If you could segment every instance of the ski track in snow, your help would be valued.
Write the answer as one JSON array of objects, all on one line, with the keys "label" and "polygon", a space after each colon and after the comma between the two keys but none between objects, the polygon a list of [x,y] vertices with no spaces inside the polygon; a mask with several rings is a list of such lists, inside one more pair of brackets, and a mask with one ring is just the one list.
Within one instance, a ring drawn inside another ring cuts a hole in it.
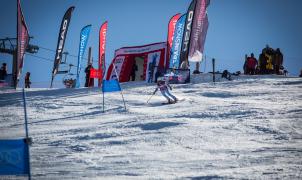
[{"label": "ski track in snow", "polygon": [[[204,81],[204,76],[192,77],[193,83],[182,85],[173,85],[173,94],[184,101],[169,105],[161,105],[165,100],[158,92],[147,105],[147,100],[153,92],[155,85],[132,82],[122,84],[127,109],[125,112],[120,93],[105,93],[105,112],[102,111],[102,96],[100,90],[96,88],[37,90],[32,89],[27,92],[27,98],[29,125],[29,133],[34,142],[30,149],[31,157],[31,167],[33,179],[117,179],[169,179],[173,178],[190,179],[301,179],[302,175],[302,80],[298,78],[284,78],[268,77],[260,79],[259,76],[238,78],[232,81],[223,81],[215,83],[205,82],[198,82],[198,78]],[[17,92],[1,92],[0,97],[1,116],[0,139],[9,138],[24,137],[24,124],[22,94],[21,90]]]}]

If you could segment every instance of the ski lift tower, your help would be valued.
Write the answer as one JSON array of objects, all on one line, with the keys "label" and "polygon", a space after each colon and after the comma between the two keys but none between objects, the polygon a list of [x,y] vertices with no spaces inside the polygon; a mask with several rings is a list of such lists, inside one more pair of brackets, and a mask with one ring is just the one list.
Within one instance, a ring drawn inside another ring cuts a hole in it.
[{"label": "ski lift tower", "polygon": [[[13,60],[12,73],[14,74],[15,70],[16,71],[17,53],[17,38],[10,38],[6,37],[8,38],[0,39],[0,53],[8,54],[13,56]],[[27,49],[26,47],[26,52],[33,54],[37,53],[39,49],[39,47],[35,45],[28,44]],[[14,76],[13,79],[13,81],[11,86],[16,86],[17,84],[17,80]],[[29,37],[29,40],[33,38],[34,37]]]}]

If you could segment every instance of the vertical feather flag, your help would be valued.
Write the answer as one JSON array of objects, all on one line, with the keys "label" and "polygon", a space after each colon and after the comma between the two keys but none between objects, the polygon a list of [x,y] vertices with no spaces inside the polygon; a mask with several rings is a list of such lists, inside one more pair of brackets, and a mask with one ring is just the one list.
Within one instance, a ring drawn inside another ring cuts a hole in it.
[{"label": "vertical feather flag", "polygon": [[85,50],[88,40],[91,28],[91,25],[88,25],[83,28],[82,28],[80,36],[80,42],[79,47],[78,60],[77,69],[76,84],[76,88],[79,88],[80,86],[80,76],[81,68],[81,64],[84,54]]},{"label": "vertical feather flag", "polygon": [[60,28],[58,40],[56,52],[53,69],[52,71],[52,75],[51,86],[52,88],[52,82],[53,84],[54,77],[57,73],[60,63],[61,63],[62,55],[64,47],[65,41],[67,35],[68,29],[70,22],[72,13],[74,9],[74,7],[72,6],[66,11],[63,17]]},{"label": "vertical feather flag", "polygon": [[168,26],[168,32],[167,41],[166,58],[166,62],[165,64],[167,68],[169,66],[170,56],[171,53],[170,53],[173,41],[175,29],[177,22],[180,17],[180,13],[179,13],[175,15],[170,19]]},{"label": "vertical feather flag", "polygon": [[206,36],[208,25],[208,21],[206,14],[206,9],[209,2],[209,0],[198,0],[196,4],[196,6],[193,20],[192,31],[190,39],[190,45],[188,57],[189,61],[194,62],[200,62],[202,59],[202,55],[204,48],[204,44]]},{"label": "vertical feather flag", "polygon": [[20,0],[18,0],[17,3],[17,58],[15,63],[14,61],[14,69],[13,73],[14,83],[14,87],[16,88],[21,74],[24,62],[24,60],[23,60],[29,40],[29,36],[28,29],[26,25],[24,17],[22,11],[20,3]]},{"label": "vertical feather flag", "polygon": [[99,34],[99,66],[100,76],[98,80],[98,87],[101,87],[102,82],[103,82],[102,80],[104,76],[106,71],[105,62],[105,52],[106,40],[106,36],[108,24],[107,20],[105,23],[103,23],[100,29]]},{"label": "vertical feather flag", "polygon": [[189,51],[190,39],[192,28],[194,14],[196,3],[197,0],[192,0],[192,1],[188,9],[186,18],[185,23],[183,36],[181,49],[180,60],[180,68],[184,69],[188,69],[188,55]]},{"label": "vertical feather flag", "polygon": [[173,40],[172,46],[171,49],[170,57],[169,68],[179,68],[180,60],[180,56],[182,41],[184,29],[185,22],[186,18],[186,13],[179,18],[175,27],[174,35]]}]

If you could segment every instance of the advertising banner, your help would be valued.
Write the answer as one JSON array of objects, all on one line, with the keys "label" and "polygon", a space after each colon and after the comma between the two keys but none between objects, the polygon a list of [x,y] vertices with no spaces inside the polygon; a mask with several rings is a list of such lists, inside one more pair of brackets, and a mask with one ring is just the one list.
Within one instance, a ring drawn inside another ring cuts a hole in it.
[{"label": "advertising banner", "polygon": [[166,60],[166,64],[165,62],[166,67],[168,67],[170,59],[169,60],[170,56],[170,53],[173,41],[174,36],[175,28],[177,22],[180,17],[180,13],[179,13],[175,15],[170,19],[168,26],[168,34],[167,39]]},{"label": "advertising banner", "polygon": [[14,86],[16,89],[17,85],[17,84],[21,74],[24,62],[24,55],[26,51],[27,46],[29,42],[29,35],[27,27],[25,21],[22,11],[21,7],[20,0],[18,0],[17,7],[17,58],[15,63],[14,64],[15,67],[14,68],[13,76],[14,80]]},{"label": "advertising banner", "polygon": [[29,151],[28,144],[26,144],[24,139],[18,139],[16,140],[0,140],[0,175],[24,175],[29,174]]},{"label": "advertising banner", "polygon": [[185,22],[186,16],[186,14],[185,14],[181,16],[177,22],[174,33],[173,41],[171,50],[170,57],[169,68],[179,68],[180,60],[180,56],[182,41],[184,29]]},{"label": "advertising banner", "polygon": [[[106,71],[105,62],[105,52],[106,40],[106,36],[108,24],[107,20],[105,23],[103,23],[100,29],[99,34],[99,65],[99,70],[102,76],[104,75]],[[102,77],[98,79],[98,87],[101,87],[103,77]]]},{"label": "advertising banner", "polygon": [[54,76],[57,74],[58,69],[61,62],[63,50],[64,49],[65,41],[67,35],[68,29],[69,26],[72,13],[75,7],[70,7],[65,13],[62,20],[59,33],[57,47],[56,52],[53,69],[52,73],[52,77],[51,86],[52,88],[52,84]]},{"label": "advertising banner", "polygon": [[193,0],[190,5],[188,9],[186,18],[185,23],[183,36],[181,49],[180,60],[180,68],[184,69],[188,69],[189,67],[188,61],[188,57],[189,49],[190,39],[192,28],[194,13],[195,8],[197,0]]},{"label": "advertising banner", "polygon": [[206,16],[206,14],[207,0],[197,0],[194,16],[193,20],[192,31],[190,39],[190,45],[188,59],[192,62],[200,62],[202,59],[202,54],[204,49],[204,45],[208,24]]},{"label": "advertising banner", "polygon": [[80,86],[80,77],[79,77],[81,70],[81,64],[84,54],[85,50],[88,40],[91,28],[91,25],[88,25],[83,28],[82,28],[80,36],[80,40],[79,49],[78,58],[77,71],[76,84],[76,88],[79,88]]}]

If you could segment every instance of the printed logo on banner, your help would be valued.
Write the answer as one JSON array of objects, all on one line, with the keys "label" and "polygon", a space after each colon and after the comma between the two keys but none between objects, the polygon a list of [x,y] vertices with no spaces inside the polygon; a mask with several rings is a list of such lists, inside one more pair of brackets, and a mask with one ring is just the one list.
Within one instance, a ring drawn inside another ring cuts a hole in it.
[{"label": "printed logo on banner", "polygon": [[[110,79],[115,79],[119,77],[120,75],[121,70],[125,59],[125,56],[119,56],[118,58],[117,56],[114,62],[115,69],[114,70],[114,66],[112,71],[111,74]],[[117,75],[118,77],[115,76]]]},{"label": "printed logo on banner", "polygon": [[181,16],[177,22],[175,29],[173,41],[171,51],[170,57],[170,61],[169,68],[178,68],[179,66],[180,58],[181,48],[183,36],[185,21],[186,17],[186,13],[185,15]]},{"label": "printed logo on banner", "polygon": [[188,16],[187,23],[185,28],[186,28],[183,44],[183,51],[187,51],[188,47],[189,39],[190,39],[191,27],[192,22],[194,13],[194,11],[189,11]]},{"label": "printed logo on banner", "polygon": [[14,175],[29,174],[29,159],[28,146],[25,142],[24,139],[18,139],[14,140],[0,140],[0,176],[3,175]]},{"label": "printed logo on banner", "polygon": [[0,167],[3,166],[1,167],[9,165],[18,164],[22,161],[23,161],[22,159],[23,157],[20,151],[15,150],[12,150],[8,151],[4,151],[0,152]]},{"label": "printed logo on banner", "polygon": [[146,76],[146,82],[153,82],[155,78],[155,73],[157,72],[158,68],[157,69],[160,60],[161,52],[156,52],[148,54],[147,69],[148,70]]}]

